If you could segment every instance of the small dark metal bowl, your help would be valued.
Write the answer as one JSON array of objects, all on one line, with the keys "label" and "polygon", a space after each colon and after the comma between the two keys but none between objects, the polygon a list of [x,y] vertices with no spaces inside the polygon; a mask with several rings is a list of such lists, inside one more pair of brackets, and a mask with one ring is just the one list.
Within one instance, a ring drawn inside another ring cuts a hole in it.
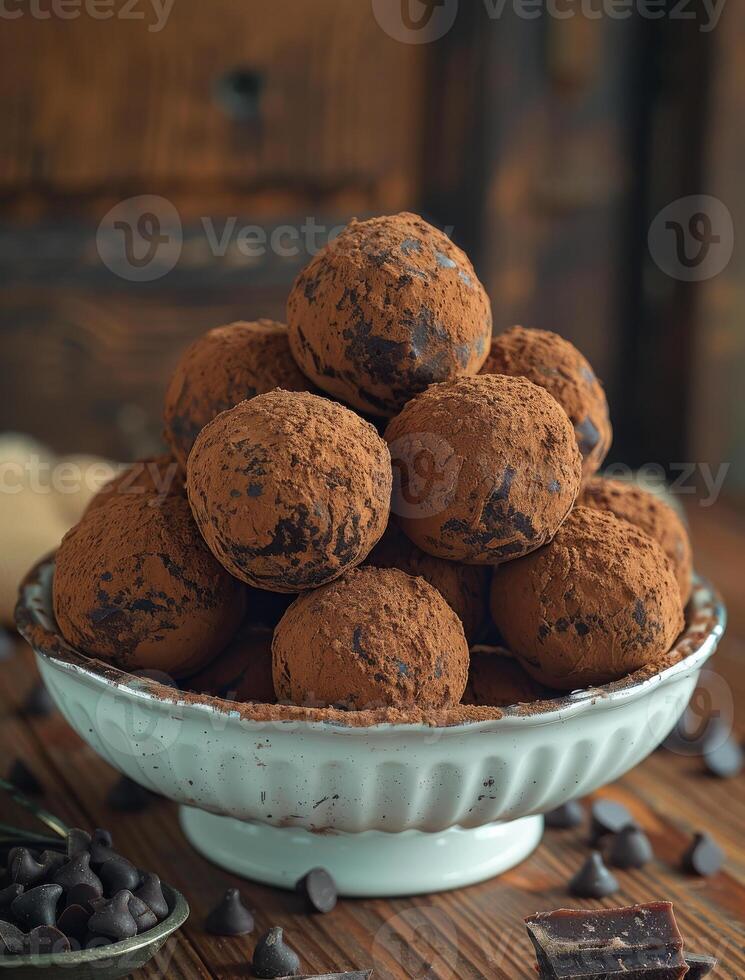
[{"label": "small dark metal bowl", "polygon": [[[169,917],[150,930],[130,939],[99,948],[61,953],[0,956],[0,977],[4,969],[9,980],[50,980],[54,977],[63,977],[67,980],[115,980],[126,977],[143,966],[157,954],[171,935],[183,925],[189,914],[189,907],[184,897],[172,887],[162,883],[163,893],[169,908]],[[161,964],[163,977],[168,975],[167,964]]]}]

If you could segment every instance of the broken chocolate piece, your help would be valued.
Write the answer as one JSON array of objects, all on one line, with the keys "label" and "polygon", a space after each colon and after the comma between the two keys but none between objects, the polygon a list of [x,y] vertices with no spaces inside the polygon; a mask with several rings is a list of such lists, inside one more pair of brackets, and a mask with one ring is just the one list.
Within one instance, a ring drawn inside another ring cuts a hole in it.
[{"label": "broken chocolate piece", "polygon": [[688,968],[682,952],[683,942],[670,903],[657,902],[625,908],[584,911],[564,909],[532,915],[524,921],[536,951],[539,973],[544,980],[566,980],[577,978],[612,980],[616,976],[628,980],[682,980]]},{"label": "broken chocolate piece", "polygon": [[117,941],[135,936],[137,932],[137,924],[130,911],[129,903],[133,893],[127,890],[121,890],[112,899],[98,899],[93,902],[94,911],[89,921],[88,926],[90,933],[108,938]]},{"label": "broken chocolate piece", "polygon": [[254,920],[252,914],[243,904],[239,890],[235,888],[228,888],[219,904],[209,913],[206,922],[206,930],[214,935],[229,936],[236,936],[250,933],[254,927]]},{"label": "broken chocolate piece", "polygon": [[134,893],[135,896],[143,901],[152,911],[160,921],[164,920],[169,914],[169,908],[162,891],[161,883],[158,875],[151,873],[144,873],[141,886]]},{"label": "broken chocolate piece", "polygon": [[708,975],[718,965],[718,960],[716,957],[702,954],[686,954],[685,958],[689,968],[688,972],[685,976],[685,980],[701,980]]},{"label": "broken chocolate piece", "polygon": [[655,858],[654,853],[649,839],[641,829],[632,824],[626,827],[619,833],[613,836],[609,853],[610,863],[615,867],[624,869],[641,868]]},{"label": "broken chocolate piece", "polygon": [[11,783],[18,789],[25,793],[33,795],[41,795],[43,791],[40,782],[22,759],[16,759],[10,769],[7,779]]},{"label": "broken chocolate piece", "polygon": [[708,834],[698,833],[691,844],[682,856],[682,867],[690,873],[705,877],[713,875],[719,871],[724,861],[724,853],[717,843]]},{"label": "broken chocolate piece", "polygon": [[582,867],[571,880],[569,886],[570,892],[578,897],[589,898],[599,898],[606,897],[619,891],[620,887],[615,877],[606,866],[600,853],[593,852]]},{"label": "broken chocolate piece", "polygon": [[139,871],[133,864],[123,857],[116,855],[102,865],[99,869],[98,877],[103,887],[104,894],[110,897],[123,890],[128,890],[133,892],[139,887],[141,876]]},{"label": "broken chocolate piece", "polygon": [[296,888],[305,898],[306,904],[310,910],[326,914],[332,910],[337,902],[337,892],[335,883],[329,872],[320,867],[312,869],[302,878],[297,883]]},{"label": "broken chocolate piece", "polygon": [[11,911],[17,923],[23,928],[30,929],[44,925],[51,926],[55,925],[57,917],[56,913],[57,905],[63,891],[62,887],[56,884],[43,884],[27,890],[16,898],[11,904]]},{"label": "broken chocolate piece", "polygon": [[609,834],[617,834],[627,826],[633,824],[633,820],[627,808],[617,802],[602,798],[594,803],[591,810],[591,819],[590,842],[593,846],[603,837]]},{"label": "broken chocolate piece", "polygon": [[578,801],[574,800],[568,802],[545,814],[545,826],[551,829],[569,829],[579,826],[583,823],[585,814],[583,806]]},{"label": "broken chocolate piece", "polygon": [[22,713],[27,716],[34,717],[45,717],[52,713],[55,708],[55,704],[49,692],[43,682],[39,682],[30,691],[22,705]]},{"label": "broken chocolate piece", "polygon": [[139,812],[145,809],[155,798],[151,792],[126,776],[122,776],[120,780],[112,787],[107,795],[107,803],[111,808],[121,812]]},{"label": "broken chocolate piece", "polygon": [[300,962],[296,953],[284,943],[282,927],[272,927],[258,941],[254,951],[252,969],[255,976],[267,980],[297,976],[300,968]]}]

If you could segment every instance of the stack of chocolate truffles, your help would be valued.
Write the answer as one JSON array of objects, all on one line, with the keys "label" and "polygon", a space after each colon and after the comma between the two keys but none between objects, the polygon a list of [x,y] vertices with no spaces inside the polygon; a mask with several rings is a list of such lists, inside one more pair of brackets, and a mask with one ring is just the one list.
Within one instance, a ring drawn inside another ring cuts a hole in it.
[{"label": "stack of chocolate truffles", "polygon": [[501,709],[659,669],[670,660],[691,591],[691,551],[684,523],[663,499],[631,483],[598,476],[611,444],[612,430],[604,389],[583,354],[556,333],[516,326],[493,335],[489,300],[467,256],[448,237],[413,213],[353,221],[303,268],[288,297],[286,325],[272,320],[240,321],[209,330],[184,352],[167,387],[163,417],[167,454],[135,463],[102,490],[57,550],[53,605],[61,635],[80,652],[126,671],[167,674],[192,696],[213,696],[253,705],[347,712],[360,725],[382,710],[413,718]]}]

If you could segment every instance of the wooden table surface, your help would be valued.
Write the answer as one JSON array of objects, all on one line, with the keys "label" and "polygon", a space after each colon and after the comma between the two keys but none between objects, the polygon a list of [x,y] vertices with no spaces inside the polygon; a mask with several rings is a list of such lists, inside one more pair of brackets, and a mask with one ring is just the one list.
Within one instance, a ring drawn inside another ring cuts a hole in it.
[{"label": "wooden table surface", "polygon": [[[306,916],[293,894],[239,880],[207,863],[192,850],[179,829],[175,805],[160,799],[144,812],[129,816],[111,811],[104,798],[118,775],[73,733],[57,712],[45,718],[26,718],[19,709],[37,677],[30,650],[19,640],[17,654],[0,664],[0,768],[4,773],[16,756],[25,760],[44,784],[44,804],[71,825],[111,828],[118,849],[144,868],[156,871],[185,894],[193,910],[188,924],[136,978],[222,978],[250,976],[250,958],[256,936],[272,924],[281,924],[308,974],[374,967],[374,978],[535,978],[534,957],[521,920],[528,913],[560,907],[594,905],[567,896],[566,881],[587,855],[586,831],[548,831],[538,850],[523,864],[501,877],[476,886],[437,895],[393,900],[342,900],[329,916]],[[745,774],[726,781],[707,776],[700,759],[681,756],[663,749],[600,794],[624,802],[651,838],[657,860],[641,871],[619,872],[623,891],[601,904],[630,904],[654,899],[671,900],[690,951],[715,953],[721,961],[716,977],[744,980],[745,970]],[[722,507],[689,509],[698,570],[716,581],[729,605],[730,627],[711,668],[707,686],[717,708],[725,708],[730,693],[734,700],[738,737],[745,735],[745,517]],[[206,913],[230,885],[239,886],[256,919],[255,935],[236,939],[213,939],[202,929]],[[694,831],[709,831],[727,851],[726,868],[711,879],[697,879],[678,870],[678,858]]]}]

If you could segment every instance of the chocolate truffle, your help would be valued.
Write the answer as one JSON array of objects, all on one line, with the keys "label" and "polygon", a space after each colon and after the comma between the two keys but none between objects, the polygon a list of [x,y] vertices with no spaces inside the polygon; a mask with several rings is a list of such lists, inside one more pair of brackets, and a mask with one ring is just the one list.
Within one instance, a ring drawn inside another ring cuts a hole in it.
[{"label": "chocolate truffle", "polygon": [[555,693],[539,683],[506,651],[497,647],[475,646],[470,650],[470,665],[467,686],[462,700],[464,704],[500,707],[532,702],[552,697]]},{"label": "chocolate truffle", "polygon": [[291,350],[300,368],[317,386],[358,409],[379,416],[394,416],[406,401],[432,383],[478,372],[488,353],[492,324],[488,298],[466,255],[442,233],[414,214],[403,213],[350,223],[343,232],[316,255],[298,277],[289,296],[287,311]]},{"label": "chocolate truffle", "polygon": [[583,456],[583,477],[588,477],[597,471],[606,456],[612,442],[612,431],[605,392],[586,358],[567,340],[552,332],[516,326],[493,338],[486,362],[479,373],[521,376],[546,389],[562,406],[573,424],[578,445]]},{"label": "chocolate truffle", "polygon": [[421,576],[439,591],[461,620],[467,640],[472,641],[488,614],[488,593],[491,569],[446,561],[423,552],[402,531],[392,520],[382,538],[367,558],[366,564],[382,568],[397,568],[413,576]]},{"label": "chocolate truffle", "polygon": [[152,669],[180,678],[196,671],[222,649],[235,632],[244,612],[244,588],[221,567],[206,547],[193,520],[185,493],[173,492],[164,497],[147,489],[142,495],[121,494],[90,510],[63,540],[57,553],[54,583],[54,609],[63,638],[82,652],[111,662],[127,670]]},{"label": "chocolate truffle", "polygon": [[345,407],[310,393],[275,390],[244,402],[217,417],[201,431],[190,454],[187,470],[188,495],[196,521],[212,552],[231,574],[253,586],[279,592],[296,592],[327,583],[362,561],[383,534],[389,514],[392,475],[388,448],[373,426]]},{"label": "chocolate truffle", "polygon": [[164,407],[164,436],[180,466],[185,470],[187,458],[196,437],[204,426],[222,412],[255,395],[279,388],[301,391],[312,387],[298,368],[290,352],[286,326],[273,320],[262,319],[252,322],[237,322],[210,330],[188,347],[179,361],[166,392]]},{"label": "chocolate truffle", "polygon": [[608,511],[636,526],[657,541],[672,564],[680,589],[683,606],[689,601],[692,587],[692,549],[686,528],[674,509],[661,498],[635,484],[626,481],[594,477],[584,487],[578,502],[583,506]]},{"label": "chocolate truffle", "polygon": [[409,402],[399,416],[389,423],[385,435],[391,451],[395,477],[392,507],[405,534],[423,550],[438,557],[474,564],[496,564],[530,553],[551,539],[574,503],[580,487],[581,460],[570,421],[558,402],[544,389],[523,378],[483,375],[433,386]]},{"label": "chocolate truffle", "polygon": [[681,600],[673,569],[657,542],[627,522],[607,512],[577,506],[562,525],[551,544],[520,561],[507,564],[496,571],[492,583],[490,611],[510,650],[519,655],[528,672],[541,682],[566,691],[613,681],[646,665],[658,662],[668,651],[684,625]]},{"label": "chocolate truffle", "polygon": [[246,623],[239,630],[226,649],[197,674],[190,678],[187,686],[191,692],[204,693],[238,702],[276,703],[272,677],[272,659],[271,648],[273,632],[269,627]]},{"label": "chocolate truffle", "polygon": [[439,592],[422,578],[414,578],[397,569],[380,569],[367,565],[326,586],[304,594],[294,602],[276,628],[272,646],[274,686],[279,699],[302,705],[334,705],[354,709],[364,709],[377,706],[443,708],[459,703],[467,681],[469,654],[461,622]]},{"label": "chocolate truffle", "polygon": [[105,503],[113,497],[150,494],[167,495],[173,492],[184,494],[184,485],[183,476],[175,459],[167,453],[159,456],[139,460],[123,468],[115,477],[104,484],[91,500],[86,509],[86,514]]}]

